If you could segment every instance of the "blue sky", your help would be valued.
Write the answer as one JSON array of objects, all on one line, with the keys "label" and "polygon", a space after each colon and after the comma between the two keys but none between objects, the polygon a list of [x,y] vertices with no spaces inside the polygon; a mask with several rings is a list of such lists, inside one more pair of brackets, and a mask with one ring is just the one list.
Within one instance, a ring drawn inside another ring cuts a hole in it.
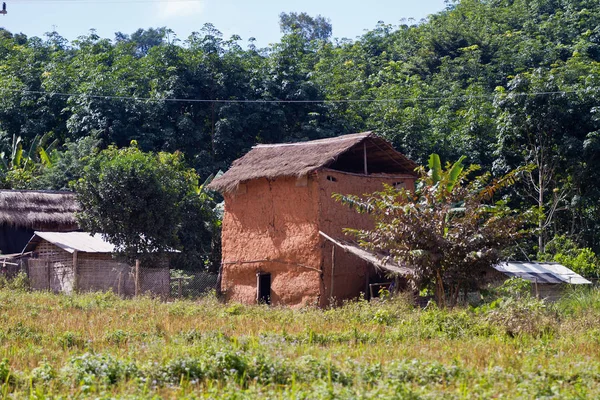
[{"label": "blue sky", "polygon": [[365,29],[371,29],[381,20],[387,23],[397,24],[404,18],[420,19],[444,9],[444,0],[302,0],[158,0],[6,0],[9,14],[0,17],[0,25],[12,32],[22,32],[30,36],[41,36],[55,28],[63,36],[70,40],[88,33],[93,27],[101,37],[113,38],[115,32],[131,33],[139,28],[166,26],[174,30],[180,39],[185,39],[191,32],[200,30],[204,23],[211,22],[227,37],[238,33],[244,40],[254,36],[261,47],[279,40],[278,14],[282,12],[306,12],[312,15],[320,14],[331,19],[334,38],[354,38],[362,34]]}]

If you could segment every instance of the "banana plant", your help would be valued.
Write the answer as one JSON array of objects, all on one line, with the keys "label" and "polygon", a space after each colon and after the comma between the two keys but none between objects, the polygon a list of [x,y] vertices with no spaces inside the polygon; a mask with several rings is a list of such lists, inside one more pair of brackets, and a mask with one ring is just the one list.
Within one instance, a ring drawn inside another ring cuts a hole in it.
[{"label": "banana plant", "polygon": [[54,141],[44,148],[44,145],[51,135],[47,133],[41,136],[36,135],[32,141],[27,152],[23,147],[23,139],[19,136],[13,134],[11,145],[8,151],[0,152],[0,167],[5,172],[21,170],[34,170],[38,164],[44,167],[50,167],[52,163],[49,153],[56,145],[57,141]]}]

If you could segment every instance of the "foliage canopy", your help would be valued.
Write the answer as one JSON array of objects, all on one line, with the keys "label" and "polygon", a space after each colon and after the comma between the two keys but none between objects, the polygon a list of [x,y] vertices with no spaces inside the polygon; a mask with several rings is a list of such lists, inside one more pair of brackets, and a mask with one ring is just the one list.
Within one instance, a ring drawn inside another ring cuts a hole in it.
[{"label": "foliage canopy", "polygon": [[[189,250],[194,250],[194,246],[202,245],[210,237],[213,217],[208,198],[201,197],[196,172],[184,166],[182,153],[144,153],[134,143],[129,147],[119,149],[113,145],[101,152],[86,166],[82,177],[74,184],[82,210],[78,217],[81,228],[94,233],[101,233],[122,252],[128,256],[140,258],[157,253],[175,251],[184,241]],[[189,224],[195,224],[192,234],[201,238],[190,238]]]}]

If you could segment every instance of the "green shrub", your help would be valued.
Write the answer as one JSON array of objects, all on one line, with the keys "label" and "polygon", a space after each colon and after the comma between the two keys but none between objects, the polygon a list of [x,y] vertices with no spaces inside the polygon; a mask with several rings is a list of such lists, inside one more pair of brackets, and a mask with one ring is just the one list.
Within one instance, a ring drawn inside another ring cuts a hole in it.
[{"label": "green shrub", "polygon": [[496,288],[496,293],[501,297],[518,298],[527,297],[531,296],[532,290],[532,283],[526,280],[519,277],[512,277],[504,281],[500,286]]},{"label": "green shrub", "polygon": [[78,347],[80,348],[84,346],[85,342],[80,333],[67,331],[57,337],[57,341],[64,349],[69,348]]},{"label": "green shrub", "polygon": [[135,363],[119,360],[109,354],[104,354],[96,355],[88,353],[71,358],[70,362],[62,371],[65,377],[75,380],[78,384],[84,382],[84,383],[97,381],[101,383],[109,384],[113,384],[124,381],[136,376],[138,369]]},{"label": "green shrub", "polygon": [[17,275],[9,279],[2,275],[0,275],[0,289],[5,288],[10,290],[21,291],[29,290],[30,286],[28,276],[24,271],[20,271]]},{"label": "green shrub", "polygon": [[107,342],[112,344],[119,345],[125,343],[128,339],[130,335],[129,333],[120,329],[119,329],[112,331],[105,334],[104,338]]},{"label": "green shrub", "polygon": [[600,258],[589,248],[581,248],[571,239],[563,235],[556,235],[546,246],[545,253],[538,255],[538,258],[543,261],[557,262],[564,265],[580,275],[589,278],[600,278]]},{"label": "green shrub", "polygon": [[34,384],[44,384],[48,383],[53,380],[58,375],[52,366],[46,362],[42,362],[38,367],[34,368],[31,372],[31,379]]},{"label": "green shrub", "polygon": [[506,334],[512,337],[520,336],[525,334],[537,337],[548,334],[552,334],[555,330],[558,323],[556,313],[553,312],[544,301],[528,296],[520,299],[512,298],[506,298],[497,300],[486,314],[484,320],[503,329]]},{"label": "green shrub", "polygon": [[0,387],[11,382],[12,378],[11,372],[8,359],[5,358],[0,361]]}]

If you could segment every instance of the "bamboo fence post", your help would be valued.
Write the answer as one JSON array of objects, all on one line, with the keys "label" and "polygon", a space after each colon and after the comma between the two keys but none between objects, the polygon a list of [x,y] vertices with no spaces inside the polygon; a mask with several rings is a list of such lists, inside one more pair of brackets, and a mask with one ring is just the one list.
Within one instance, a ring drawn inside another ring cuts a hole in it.
[{"label": "bamboo fence post", "polygon": [[332,260],[331,277],[330,296],[330,301],[333,301],[334,295],[334,283],[335,263],[335,244],[332,243]]},{"label": "bamboo fence post", "polygon": [[78,252],[75,250],[73,253],[73,293],[77,293],[79,290],[79,281],[78,260]]},{"label": "bamboo fence post", "polygon": [[368,175],[367,160],[367,155],[366,142],[363,143],[363,147],[364,165],[364,174],[367,175]]},{"label": "bamboo fence post", "polygon": [[45,263],[47,276],[47,281],[48,289],[50,292],[51,288],[51,276],[50,265],[49,261],[46,261]]},{"label": "bamboo fence post", "polygon": [[135,296],[138,296],[139,295],[140,285],[139,279],[140,279],[139,273],[140,267],[140,260],[136,258],[135,262],[134,281],[135,293],[134,291]]}]

